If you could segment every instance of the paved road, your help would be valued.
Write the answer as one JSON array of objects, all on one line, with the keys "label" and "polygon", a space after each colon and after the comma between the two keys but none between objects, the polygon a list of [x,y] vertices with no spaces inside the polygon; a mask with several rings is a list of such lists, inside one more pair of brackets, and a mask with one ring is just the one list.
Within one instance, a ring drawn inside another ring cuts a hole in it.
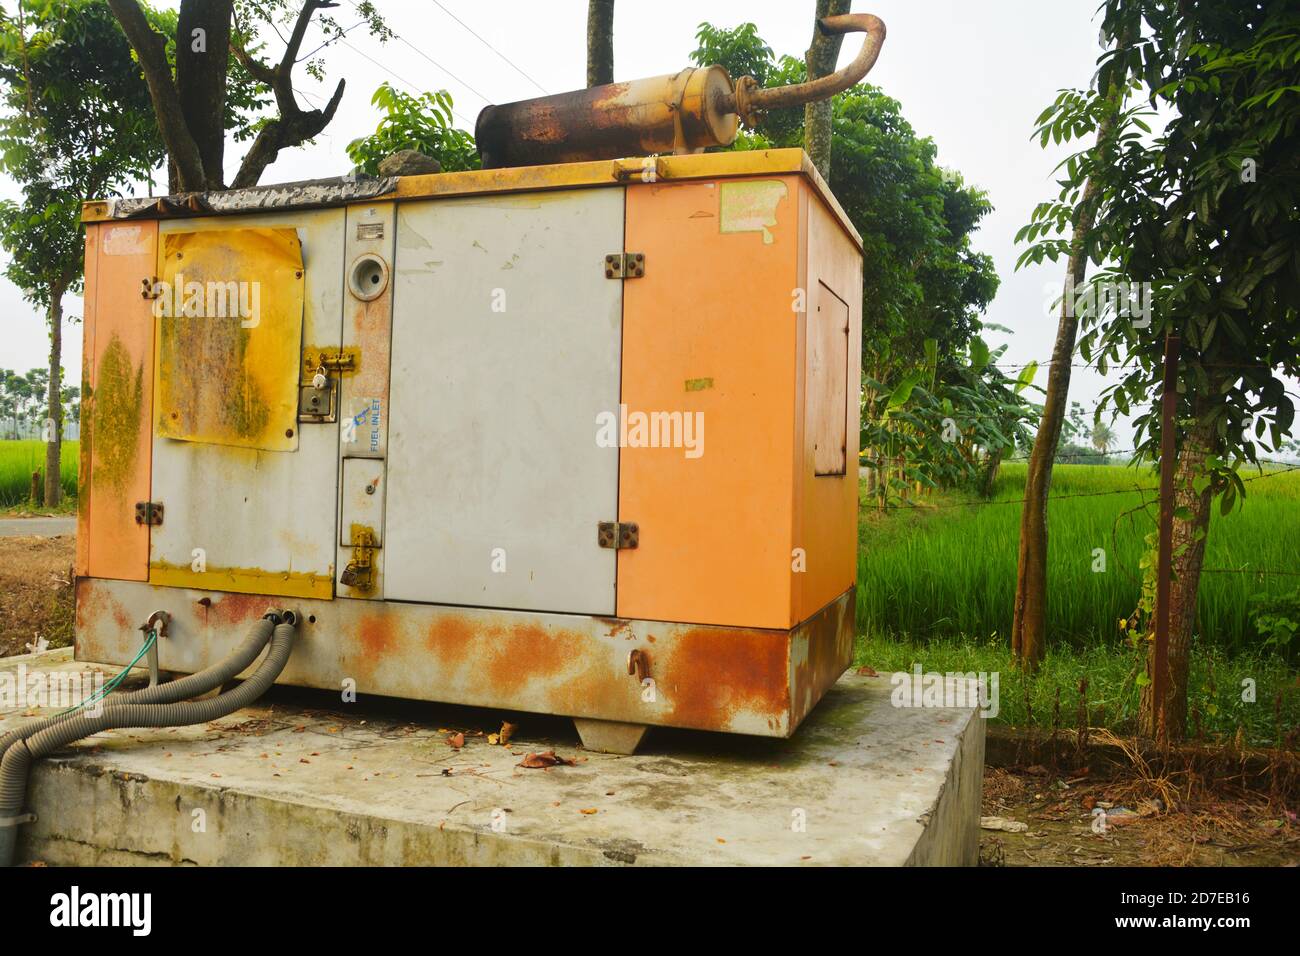
[{"label": "paved road", "polygon": [[31,518],[0,519],[0,537],[9,537],[35,535],[49,537],[61,535],[70,535],[75,533],[76,519],[72,517],[35,517]]}]

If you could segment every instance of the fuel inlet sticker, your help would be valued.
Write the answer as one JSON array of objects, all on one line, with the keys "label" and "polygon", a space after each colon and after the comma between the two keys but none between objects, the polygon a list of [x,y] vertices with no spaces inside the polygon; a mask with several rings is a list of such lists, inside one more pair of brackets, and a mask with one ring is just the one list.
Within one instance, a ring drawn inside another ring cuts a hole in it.
[{"label": "fuel inlet sticker", "polygon": [[381,398],[368,398],[361,401],[359,409],[343,422],[343,442],[350,445],[363,444],[369,453],[378,453],[382,450],[383,438],[383,403]]}]

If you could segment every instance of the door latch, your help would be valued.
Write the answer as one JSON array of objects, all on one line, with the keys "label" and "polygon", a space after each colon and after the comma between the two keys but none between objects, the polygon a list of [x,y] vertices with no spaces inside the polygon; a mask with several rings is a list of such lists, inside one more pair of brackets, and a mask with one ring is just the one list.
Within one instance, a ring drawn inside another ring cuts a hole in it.
[{"label": "door latch", "polygon": [[354,525],[351,532],[351,539],[354,543],[352,558],[345,567],[340,578],[340,583],[362,592],[368,592],[374,588],[374,566],[373,557],[376,546],[374,533],[372,528]]}]

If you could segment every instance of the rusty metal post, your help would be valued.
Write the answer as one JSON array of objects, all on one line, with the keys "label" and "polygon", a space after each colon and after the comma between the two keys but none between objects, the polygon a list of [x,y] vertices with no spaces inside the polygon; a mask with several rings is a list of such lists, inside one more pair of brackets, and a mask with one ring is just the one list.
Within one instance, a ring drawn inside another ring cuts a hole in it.
[{"label": "rusty metal post", "polygon": [[1174,513],[1174,475],[1176,467],[1176,437],[1177,373],[1181,338],[1169,333],[1166,338],[1163,375],[1161,452],[1160,459],[1160,500],[1154,662],[1152,680],[1152,733],[1161,744],[1167,740],[1166,703],[1169,688],[1168,651],[1171,605],[1172,559],[1172,536]]},{"label": "rusty metal post", "polygon": [[29,496],[31,505],[35,507],[42,507],[44,504],[44,488],[42,478],[42,472],[38,469],[31,474]]}]

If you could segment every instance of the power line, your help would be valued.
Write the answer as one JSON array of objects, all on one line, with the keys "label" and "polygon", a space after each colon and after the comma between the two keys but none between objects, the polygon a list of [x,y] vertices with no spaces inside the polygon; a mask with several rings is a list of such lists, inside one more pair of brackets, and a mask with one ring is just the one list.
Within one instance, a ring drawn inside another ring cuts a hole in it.
[{"label": "power line", "polygon": [[531,83],[544,94],[549,93],[544,87],[523,70],[449,10],[437,0],[433,0],[434,4],[490,49],[517,72]]},{"label": "power line", "polygon": [[444,66],[436,61],[413,44],[394,32],[395,37],[428,61],[443,71],[454,80],[462,85],[486,104],[490,106],[493,102],[465,81],[461,79]]},{"label": "power line", "polygon": [[[417,94],[421,92],[420,87],[397,74],[388,67],[368,55],[345,40],[339,40],[343,45],[372,63]],[[471,121],[453,109],[453,114],[469,126],[473,125]]]}]

